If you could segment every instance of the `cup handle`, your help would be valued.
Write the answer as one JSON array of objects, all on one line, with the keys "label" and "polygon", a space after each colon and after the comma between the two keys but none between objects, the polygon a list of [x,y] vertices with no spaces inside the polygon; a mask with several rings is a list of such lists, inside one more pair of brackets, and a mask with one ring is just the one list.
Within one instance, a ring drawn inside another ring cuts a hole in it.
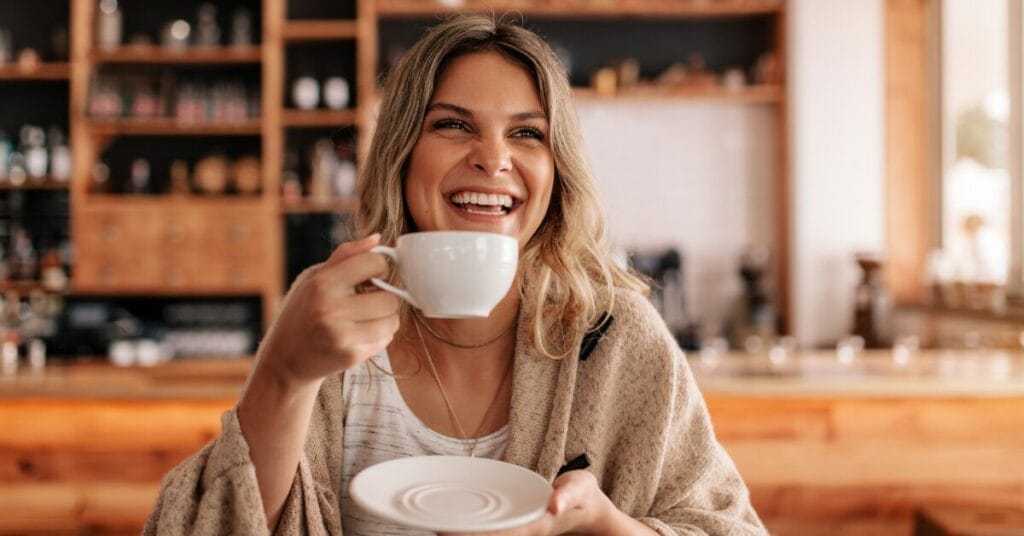
[{"label": "cup handle", "polygon": [[[391,293],[403,299],[415,307],[420,308],[416,301],[408,291],[394,286],[378,278],[371,278],[370,281],[375,285],[383,290]],[[386,256],[396,263],[398,262],[396,249],[390,247],[381,245],[375,247],[370,250],[371,252],[381,254]]]}]

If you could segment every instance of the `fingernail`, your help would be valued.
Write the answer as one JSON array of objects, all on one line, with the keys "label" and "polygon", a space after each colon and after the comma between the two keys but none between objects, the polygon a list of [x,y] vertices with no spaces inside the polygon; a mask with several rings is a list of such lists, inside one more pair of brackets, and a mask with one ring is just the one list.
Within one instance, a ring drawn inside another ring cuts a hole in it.
[{"label": "fingernail", "polygon": [[381,235],[378,231],[364,238],[364,240],[369,241],[379,241]]}]

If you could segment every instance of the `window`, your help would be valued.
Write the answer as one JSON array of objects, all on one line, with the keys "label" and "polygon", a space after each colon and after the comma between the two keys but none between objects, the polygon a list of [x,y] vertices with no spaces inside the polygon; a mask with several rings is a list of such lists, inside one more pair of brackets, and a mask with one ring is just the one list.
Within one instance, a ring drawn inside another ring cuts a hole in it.
[{"label": "window", "polygon": [[930,267],[937,279],[1020,288],[1021,233],[1020,228],[1020,144],[1011,142],[1012,115],[1020,115],[1019,84],[1012,79],[1020,76],[1020,68],[1011,69],[1011,62],[1020,62],[1020,0],[941,0],[940,21],[939,101],[941,110],[940,173],[939,216],[940,232],[936,233],[942,250],[932,255]]}]

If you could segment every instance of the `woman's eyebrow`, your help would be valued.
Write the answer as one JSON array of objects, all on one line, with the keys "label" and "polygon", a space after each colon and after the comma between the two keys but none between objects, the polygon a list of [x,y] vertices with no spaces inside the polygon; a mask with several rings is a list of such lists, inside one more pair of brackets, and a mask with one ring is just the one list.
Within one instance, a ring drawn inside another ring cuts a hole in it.
[{"label": "woman's eyebrow", "polygon": [[[472,118],[474,114],[471,110],[454,104],[443,102],[439,102],[430,105],[427,109],[427,113],[439,110],[446,110],[454,113],[460,116],[468,118]],[[535,119],[547,120],[546,114],[540,111],[531,111],[514,114],[511,118],[517,121]]]},{"label": "woman's eyebrow", "polygon": [[473,113],[468,109],[454,104],[439,102],[430,105],[427,110],[428,113],[438,110],[447,110],[464,117],[472,117]]}]

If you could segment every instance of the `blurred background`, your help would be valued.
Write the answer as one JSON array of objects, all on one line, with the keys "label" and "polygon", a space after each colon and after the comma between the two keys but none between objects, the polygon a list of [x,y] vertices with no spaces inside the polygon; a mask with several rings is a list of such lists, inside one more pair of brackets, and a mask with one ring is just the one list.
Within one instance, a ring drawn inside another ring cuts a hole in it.
[{"label": "blurred background", "polygon": [[1018,0],[121,0],[0,0],[0,534],[137,534],[166,471],[219,432],[219,415],[237,399],[259,341],[293,278],[350,237],[359,160],[373,129],[380,80],[425,28],[458,9],[509,14],[550,41],[571,77],[590,162],[603,195],[609,244],[619,259],[653,278],[653,300],[690,360],[719,435],[750,487],[755,506],[773,534],[1024,534],[1024,83],[1024,12]]}]

